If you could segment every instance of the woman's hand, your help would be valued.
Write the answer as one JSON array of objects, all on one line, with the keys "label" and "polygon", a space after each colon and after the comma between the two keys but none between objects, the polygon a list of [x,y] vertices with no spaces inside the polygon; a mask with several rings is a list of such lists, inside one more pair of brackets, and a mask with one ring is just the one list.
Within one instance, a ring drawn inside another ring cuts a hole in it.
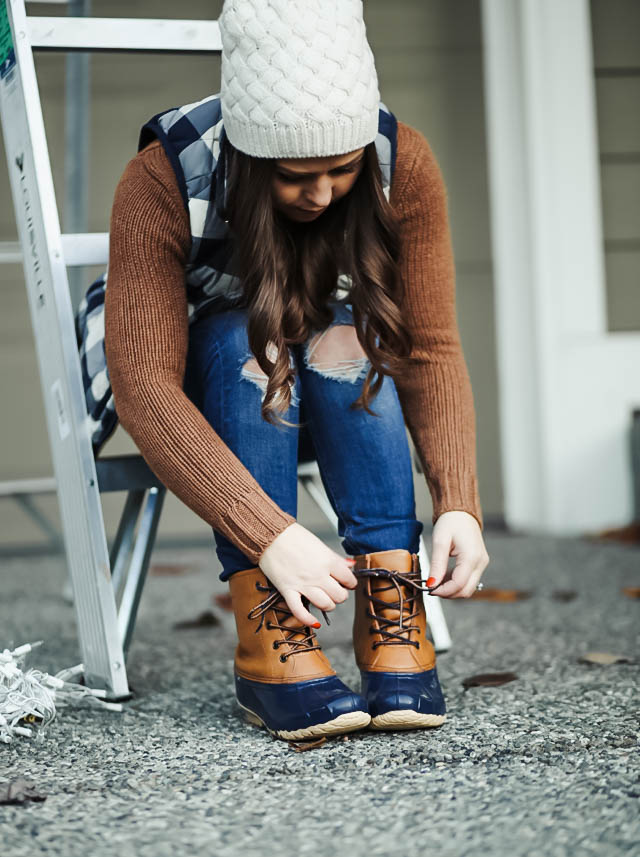
[{"label": "woman's hand", "polygon": [[263,552],[258,561],[258,565],[284,598],[290,610],[303,624],[318,628],[321,624],[303,605],[301,596],[306,596],[319,610],[329,611],[348,597],[347,589],[355,589],[358,581],[350,569],[351,561],[338,555],[312,533],[296,522],[287,526]]},{"label": "woman's hand", "polygon": [[[463,511],[448,511],[439,516],[434,526],[432,536],[432,553],[428,586],[438,588],[430,590],[432,594],[442,597],[470,597],[476,589],[477,584],[490,559],[485,547],[480,526],[472,515]],[[455,566],[450,572],[447,568],[449,555],[456,558]]]}]

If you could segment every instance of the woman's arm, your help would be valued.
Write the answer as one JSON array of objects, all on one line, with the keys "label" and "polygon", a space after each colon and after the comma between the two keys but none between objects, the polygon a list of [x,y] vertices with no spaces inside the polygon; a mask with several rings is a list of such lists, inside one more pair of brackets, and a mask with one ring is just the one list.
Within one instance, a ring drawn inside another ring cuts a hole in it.
[{"label": "woman's arm", "polygon": [[296,520],[273,502],[182,390],[188,343],[188,317],[184,271],[191,242],[189,222],[173,172],[160,143],[155,141],[129,162],[117,187],[111,215],[109,264],[105,309],[105,346],[109,373],[119,420],[138,446],[140,452],[158,478],[192,510],[241,549],[253,563],[284,529]]},{"label": "woman's arm", "polygon": [[472,391],[457,324],[455,300],[455,273],[448,218],[446,188],[437,162],[425,137],[413,127],[398,122],[398,152],[390,199],[401,220],[402,236],[401,267],[405,285],[403,313],[414,339],[413,355],[420,361],[395,380],[408,428],[421,461],[433,503],[433,524],[445,511],[462,510],[474,516],[482,529],[483,523],[476,475],[475,416]]}]

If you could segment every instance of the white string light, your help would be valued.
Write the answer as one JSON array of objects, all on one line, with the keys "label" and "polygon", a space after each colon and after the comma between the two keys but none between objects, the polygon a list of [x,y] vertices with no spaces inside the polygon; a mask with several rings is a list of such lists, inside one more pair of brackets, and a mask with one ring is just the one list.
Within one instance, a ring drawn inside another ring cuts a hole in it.
[{"label": "white string light", "polygon": [[43,644],[41,640],[12,649],[4,649],[0,654],[0,742],[9,743],[17,736],[32,737],[39,741],[44,740],[46,728],[56,716],[56,705],[61,706],[83,700],[87,700],[109,710],[122,712],[121,703],[109,703],[102,699],[107,693],[103,690],[86,687],[70,680],[84,672],[84,665],[80,664],[60,671],[54,676],[36,669],[22,670],[25,658],[33,649]]}]

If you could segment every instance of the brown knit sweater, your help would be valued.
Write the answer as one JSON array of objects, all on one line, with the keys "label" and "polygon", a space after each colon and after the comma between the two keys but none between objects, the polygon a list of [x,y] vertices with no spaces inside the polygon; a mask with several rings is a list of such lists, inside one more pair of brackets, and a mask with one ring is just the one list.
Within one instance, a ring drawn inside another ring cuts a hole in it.
[{"label": "brown knit sweater", "polygon": [[[296,520],[270,499],[248,471],[182,391],[188,340],[188,321],[184,272],[191,242],[189,221],[171,165],[159,141],[152,142],[128,163],[116,190],[110,222],[110,248],[105,313],[105,342],[108,367],[118,416],[154,473],[192,510],[241,549],[254,564],[279,533]],[[472,391],[457,327],[455,303],[455,277],[448,219],[446,191],[438,164],[424,135],[399,121],[397,159],[389,199],[400,216],[403,230],[401,262],[406,294],[403,315],[411,329],[419,362],[396,383],[405,419],[421,461],[433,503],[433,523],[445,510],[466,510],[483,526],[476,474],[475,419]]]}]

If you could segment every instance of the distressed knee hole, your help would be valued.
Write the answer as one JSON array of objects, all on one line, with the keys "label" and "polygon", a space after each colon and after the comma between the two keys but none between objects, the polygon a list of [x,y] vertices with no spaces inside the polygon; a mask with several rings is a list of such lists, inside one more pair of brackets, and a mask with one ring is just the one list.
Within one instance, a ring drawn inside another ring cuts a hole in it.
[{"label": "distressed knee hole", "polygon": [[267,377],[260,367],[256,359],[257,358],[252,358],[246,362],[243,367],[243,374],[251,377],[255,376],[259,376],[266,381]]},{"label": "distressed knee hole", "polygon": [[370,366],[368,358],[357,338],[355,327],[351,325],[332,325],[314,336],[310,340],[305,353],[305,360],[307,367],[326,377],[336,380],[354,382],[365,376]]},{"label": "distressed knee hole", "polygon": [[[244,363],[241,370],[241,377],[255,384],[261,390],[261,402],[265,398],[268,380],[266,375],[259,365],[255,357],[252,357]],[[266,352],[269,359],[273,361],[277,356],[277,351],[274,344],[270,342],[267,346]],[[291,406],[298,406],[298,400],[295,387],[295,382],[290,382],[291,395]],[[277,403],[280,397],[279,391],[274,398],[274,402]],[[291,360],[291,365],[293,369],[293,360]]]}]

